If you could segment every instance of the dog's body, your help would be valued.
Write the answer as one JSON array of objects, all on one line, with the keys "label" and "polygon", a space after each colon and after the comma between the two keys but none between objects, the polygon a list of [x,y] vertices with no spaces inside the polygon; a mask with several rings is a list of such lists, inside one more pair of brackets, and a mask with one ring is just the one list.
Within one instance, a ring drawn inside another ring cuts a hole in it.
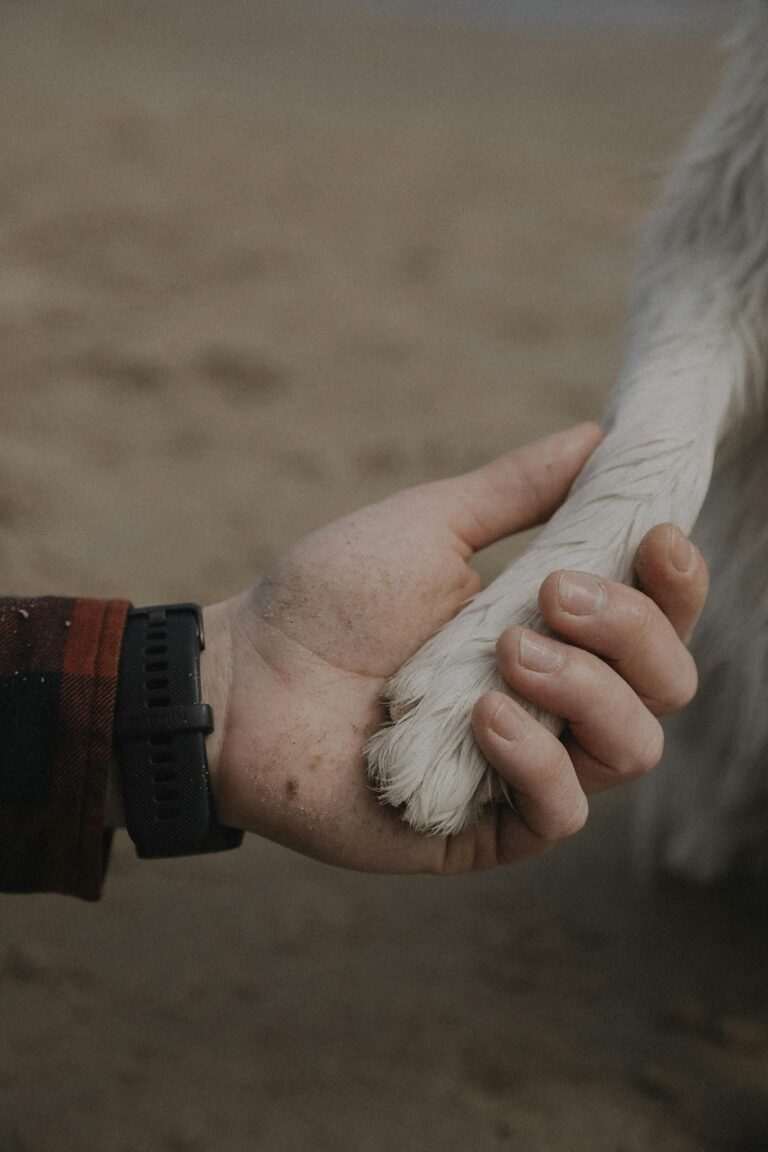
[{"label": "dog's body", "polygon": [[494,644],[503,629],[521,623],[542,627],[535,608],[538,588],[546,573],[558,568],[579,569],[628,582],[637,545],[650,526],[669,519],[695,534],[711,566],[714,588],[694,646],[702,683],[696,702],[670,724],[666,765],[646,783],[640,811],[640,843],[667,867],[705,879],[726,871],[740,856],[768,846],[768,273],[768,0],[748,0],[734,40],[730,71],[720,95],[677,162],[646,238],[634,301],[633,332],[627,366],[607,419],[608,435],[579,478],[567,500],[526,555],[483,592],[396,675],[390,685],[390,709],[395,723],[375,737],[368,752],[373,775],[387,801],[405,807],[405,816],[416,828],[452,833],[471,820],[490,793],[488,769],[472,737],[468,722],[473,702],[489,687],[504,688],[495,667]]}]

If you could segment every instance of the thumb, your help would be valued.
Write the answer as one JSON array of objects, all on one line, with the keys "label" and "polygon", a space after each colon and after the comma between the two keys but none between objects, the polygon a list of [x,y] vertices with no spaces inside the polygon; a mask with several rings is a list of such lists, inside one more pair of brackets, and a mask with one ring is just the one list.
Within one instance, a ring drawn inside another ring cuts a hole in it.
[{"label": "thumb", "polygon": [[584,423],[567,430],[553,434],[509,453],[474,471],[444,482],[449,500],[455,503],[453,526],[466,544],[474,550],[481,549],[510,534],[540,524],[549,518],[564,500],[572,484],[586,462],[603,438],[602,430],[595,423]]}]

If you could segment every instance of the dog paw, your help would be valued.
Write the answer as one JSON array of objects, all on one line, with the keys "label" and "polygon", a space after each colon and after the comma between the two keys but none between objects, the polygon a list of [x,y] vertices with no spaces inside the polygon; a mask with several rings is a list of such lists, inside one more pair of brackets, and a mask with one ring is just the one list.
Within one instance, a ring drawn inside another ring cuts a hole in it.
[{"label": "dog paw", "polygon": [[[470,715],[477,700],[490,689],[512,694],[498,671],[494,649],[499,635],[514,623],[546,631],[536,606],[539,580],[515,581],[513,596],[492,585],[413,657],[388,683],[387,697],[392,724],[379,731],[369,742],[367,752],[371,779],[384,802],[401,809],[405,821],[418,830],[441,835],[455,834],[476,819],[482,806],[500,798],[505,788],[485,759],[473,737]],[[553,717],[546,717],[526,701],[520,702],[556,732],[562,723]]]}]

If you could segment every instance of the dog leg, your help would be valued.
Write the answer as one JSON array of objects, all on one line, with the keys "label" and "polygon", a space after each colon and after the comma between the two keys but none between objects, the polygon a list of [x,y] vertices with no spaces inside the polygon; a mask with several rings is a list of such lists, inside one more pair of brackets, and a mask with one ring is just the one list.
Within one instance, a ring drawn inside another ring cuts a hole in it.
[{"label": "dog leg", "polygon": [[[538,537],[532,549],[470,604],[391,679],[388,693],[393,724],[375,736],[367,749],[372,778],[386,802],[403,807],[404,816],[416,829],[453,834],[475,817],[479,806],[496,793],[496,783],[471,735],[469,720],[474,701],[488,689],[506,690],[495,666],[494,647],[499,634],[514,624],[542,627],[536,608],[538,587],[550,570],[573,567],[616,580],[630,581],[633,556],[642,536],[653,524],[670,519],[690,532],[705,498],[718,444],[763,417],[767,362],[765,333],[768,302],[768,0],[752,0],[741,29],[727,83],[711,111],[678,162],[647,237],[634,307],[635,323],[628,365],[609,419],[609,433],[577,481],[567,501]],[[548,716],[544,720],[556,731],[560,723]]]},{"label": "dog leg", "polygon": [[661,768],[644,782],[637,798],[636,853],[645,870],[663,869],[701,882],[717,879],[734,867],[765,870],[768,858],[768,429],[718,467],[694,535],[709,564],[711,576],[711,594],[692,646],[701,678],[697,699],[681,713],[666,720],[666,755]]}]

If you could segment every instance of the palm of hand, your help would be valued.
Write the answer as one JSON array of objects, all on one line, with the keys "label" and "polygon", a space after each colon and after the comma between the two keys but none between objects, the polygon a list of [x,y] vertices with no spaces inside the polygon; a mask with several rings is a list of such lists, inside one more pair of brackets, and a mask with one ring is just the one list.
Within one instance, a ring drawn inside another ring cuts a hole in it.
[{"label": "palm of hand", "polygon": [[325,860],[350,866],[400,869],[413,853],[413,867],[430,867],[430,858],[444,854],[438,842],[416,836],[378,802],[367,783],[363,752],[366,740],[385,719],[381,699],[385,680],[479,589],[479,576],[466,564],[473,550],[453,527],[441,484],[405,492],[312,534],[291,549],[259,585],[232,604],[232,687],[221,759],[221,776],[239,805],[233,821]]}]

